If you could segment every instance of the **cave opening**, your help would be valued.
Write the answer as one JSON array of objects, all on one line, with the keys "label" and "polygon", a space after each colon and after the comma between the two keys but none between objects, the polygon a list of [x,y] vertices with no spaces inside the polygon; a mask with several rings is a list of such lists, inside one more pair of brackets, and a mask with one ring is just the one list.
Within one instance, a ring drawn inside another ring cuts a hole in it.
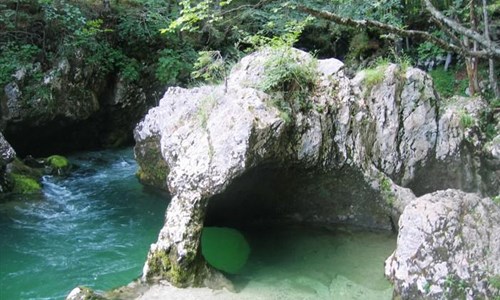
[{"label": "cave opening", "polygon": [[373,295],[374,299],[390,299],[392,288],[383,275],[383,262],[395,248],[396,238],[392,231],[386,205],[378,193],[365,180],[360,172],[350,167],[326,173],[295,167],[284,168],[275,164],[268,164],[251,169],[234,180],[224,192],[209,199],[204,222],[204,227],[225,227],[237,229],[247,238],[251,251],[247,263],[240,271],[233,274],[226,274],[238,292],[251,293],[255,296],[315,299],[331,299],[357,294]]},{"label": "cave opening", "polygon": [[267,164],[252,169],[235,179],[226,189],[223,193],[216,195],[209,200],[204,222],[205,226],[231,227],[241,230],[247,230],[261,227],[290,225],[297,226],[328,227],[340,225],[350,225],[370,229],[391,229],[387,205],[383,201],[378,192],[369,185],[360,172],[352,168],[347,167],[331,172],[319,172],[296,167],[290,167],[284,168],[274,164]]}]

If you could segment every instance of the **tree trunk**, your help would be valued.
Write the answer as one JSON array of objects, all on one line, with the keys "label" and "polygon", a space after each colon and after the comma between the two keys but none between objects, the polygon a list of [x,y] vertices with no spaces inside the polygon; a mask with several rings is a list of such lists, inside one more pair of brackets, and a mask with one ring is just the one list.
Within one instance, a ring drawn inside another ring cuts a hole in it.
[{"label": "tree trunk", "polygon": [[[466,60],[466,66],[469,82],[469,91],[471,97],[480,91],[478,76],[478,57],[466,57],[465,62]],[[474,31],[477,32],[477,17],[476,19],[474,0],[470,0],[470,16],[471,26]],[[472,51],[478,51],[478,43],[475,39],[472,42]],[[465,48],[470,46],[469,38],[464,36]]]},{"label": "tree trunk", "polygon": [[449,67],[450,63],[451,65],[452,59],[452,53],[450,52],[448,52],[447,55],[444,68],[445,71],[448,71]]},{"label": "tree trunk", "polygon": [[111,11],[110,0],[103,0],[103,6],[104,12],[108,13],[109,12]]},{"label": "tree trunk", "polygon": [[[496,77],[495,67],[495,63],[494,59],[490,57],[489,60],[489,80],[491,88],[495,97],[495,98],[500,99],[500,90],[498,85],[498,81]],[[487,10],[487,5],[486,0],[482,0],[484,30],[484,34],[487,41],[491,42],[489,30],[489,22]]]}]

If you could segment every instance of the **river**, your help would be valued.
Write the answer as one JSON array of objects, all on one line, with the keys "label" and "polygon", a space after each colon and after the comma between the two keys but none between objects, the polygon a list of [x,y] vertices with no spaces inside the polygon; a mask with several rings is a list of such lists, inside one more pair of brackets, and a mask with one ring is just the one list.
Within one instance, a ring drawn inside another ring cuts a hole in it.
[{"label": "river", "polygon": [[78,167],[68,178],[61,178],[47,176],[43,178],[43,196],[19,197],[0,203],[0,299],[64,299],[71,289],[78,285],[83,285],[97,289],[105,290],[129,283],[140,275],[150,244],[155,241],[163,223],[167,200],[166,196],[146,189],[136,180],[135,173],[137,168],[131,149],[91,152],[77,154],[69,157],[70,161]]},{"label": "river", "polygon": [[[36,196],[15,196],[7,202],[4,198],[0,203],[0,299],[64,299],[71,289],[81,284],[98,290],[108,290],[128,283],[140,276],[149,246],[155,240],[164,220],[164,214],[168,201],[167,195],[143,187],[134,176],[137,168],[131,149],[80,153],[68,157],[77,168],[66,178],[47,176],[43,177],[43,194]],[[248,263],[239,274],[230,277],[238,294],[228,294],[226,299],[391,299],[391,286],[383,276],[383,262],[395,247],[395,237],[392,233],[362,231],[347,227],[340,227],[333,230],[292,227],[244,232],[252,249]],[[219,298],[224,295],[195,289],[181,291],[168,289],[154,291],[143,299],[189,299]],[[173,293],[167,296],[163,292]]]}]

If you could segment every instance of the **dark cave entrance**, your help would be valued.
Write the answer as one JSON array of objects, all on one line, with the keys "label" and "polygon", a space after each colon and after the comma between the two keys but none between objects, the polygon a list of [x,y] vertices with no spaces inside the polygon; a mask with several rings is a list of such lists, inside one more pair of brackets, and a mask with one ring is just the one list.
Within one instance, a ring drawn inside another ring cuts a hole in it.
[{"label": "dark cave entrance", "polygon": [[236,228],[246,237],[251,249],[249,259],[238,273],[225,274],[237,292],[254,292],[268,298],[332,299],[346,297],[341,294],[348,290],[348,295],[368,293],[382,299],[388,299],[388,295],[392,295],[392,288],[383,275],[383,262],[395,248],[396,238],[393,232],[387,206],[380,196],[365,180],[362,173],[352,168],[345,168],[327,173],[269,164],[251,169],[233,181],[224,192],[209,199],[203,226]]},{"label": "dark cave entrance", "polygon": [[340,225],[353,225],[368,229],[391,229],[388,208],[377,191],[372,188],[364,179],[363,175],[355,169],[346,167],[342,169],[326,173],[313,171],[294,167],[285,168],[275,165],[269,164],[251,169],[233,181],[223,193],[214,196],[209,201],[205,217],[204,226],[230,227],[242,230],[256,228],[263,226],[272,226],[293,225],[326,227]]}]

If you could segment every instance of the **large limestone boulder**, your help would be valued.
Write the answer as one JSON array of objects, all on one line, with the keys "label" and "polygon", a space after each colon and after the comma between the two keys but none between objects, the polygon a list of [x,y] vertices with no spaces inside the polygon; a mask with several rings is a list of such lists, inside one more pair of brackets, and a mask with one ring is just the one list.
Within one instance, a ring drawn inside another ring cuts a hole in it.
[{"label": "large limestone boulder", "polygon": [[414,200],[407,206],[399,220],[399,233],[396,251],[387,259],[385,269],[386,276],[394,283],[395,293],[403,299],[495,299],[500,296],[500,207],[487,198],[482,198],[475,194],[469,194],[455,190],[446,190],[425,195]]},{"label": "large limestone boulder", "polygon": [[[299,110],[286,111],[275,101],[283,101],[282,95],[262,92],[261,81],[267,80],[268,62],[281,54],[268,50],[249,55],[233,68],[225,86],[207,86],[190,89],[170,88],[156,107],[151,109],[134,131],[136,143],[135,154],[141,168],[139,174],[144,182],[169,189],[172,197],[158,241],[151,246],[143,274],[143,280],[166,279],[177,285],[204,285],[213,272],[204,262],[199,249],[200,234],[204,224],[212,222],[214,207],[223,208],[226,216],[241,215],[255,206],[272,207],[267,211],[273,220],[322,224],[346,223],[369,227],[388,228],[395,226],[404,208],[416,196],[407,187],[426,176],[425,171],[436,163],[462,161],[462,156],[467,154],[463,129],[453,123],[442,124],[438,99],[429,76],[419,69],[403,69],[393,64],[381,69],[380,81],[370,83],[364,71],[351,80],[343,74],[342,62],[329,60],[311,64],[312,56],[295,49],[288,52],[299,66],[317,66],[315,84]],[[462,188],[477,190],[482,187],[475,181],[458,181],[467,183]],[[456,181],[440,183],[442,187],[455,187]],[[440,131],[445,129],[454,131],[457,135],[447,135]],[[254,215],[245,221],[256,220]],[[226,217],[228,223],[236,220]]]}]

